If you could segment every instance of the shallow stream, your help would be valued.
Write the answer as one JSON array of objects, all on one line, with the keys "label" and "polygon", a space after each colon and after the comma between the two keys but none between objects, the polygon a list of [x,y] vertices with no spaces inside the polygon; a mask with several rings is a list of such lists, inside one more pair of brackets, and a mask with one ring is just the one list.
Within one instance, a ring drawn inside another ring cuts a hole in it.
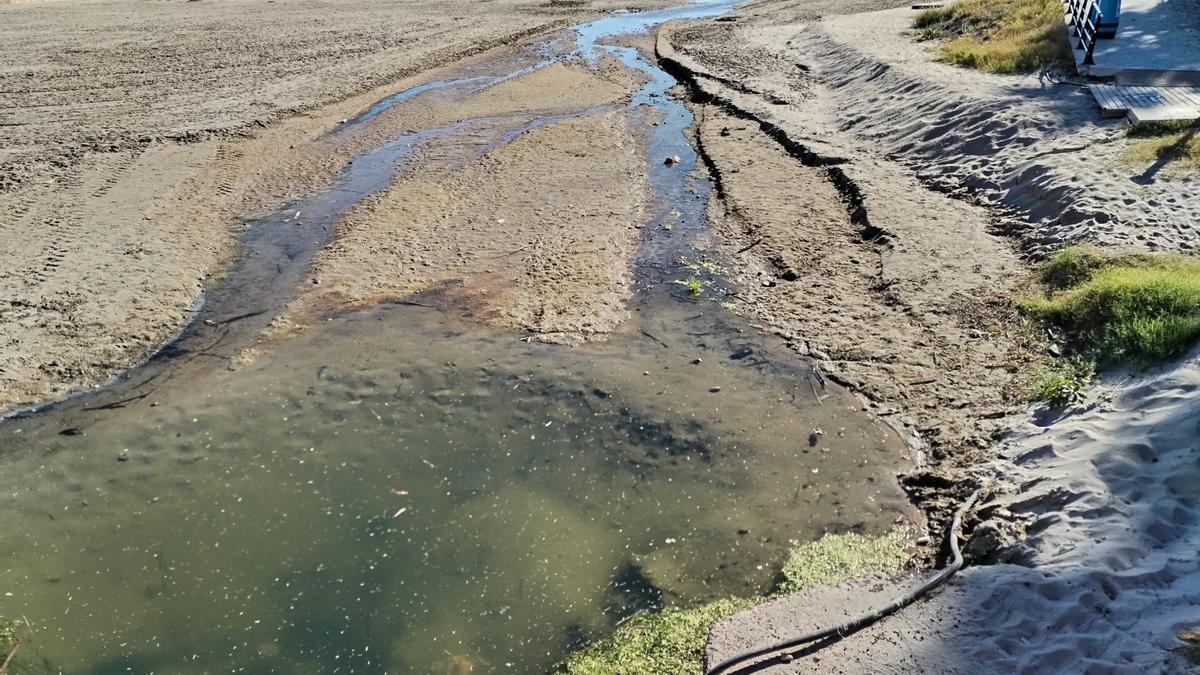
[{"label": "shallow stream", "polygon": [[[461,321],[437,309],[437,294],[348,313],[277,345],[245,369],[223,367],[282,309],[342,213],[420,158],[413,150],[439,138],[471,133],[476,156],[560,115],[466,120],[443,128],[413,131],[355,159],[332,189],[282,209],[250,230],[246,254],[177,342],[109,387],[0,423],[0,615],[27,618],[35,628],[16,673],[535,673],[548,671],[572,649],[604,635],[632,612],[768,590],[791,546],[833,530],[881,531],[911,512],[893,477],[906,461],[903,443],[789,349],[723,308],[719,265],[688,268],[690,235],[703,229],[708,188],[684,133],[692,120],[685,106],[665,94],[674,82],[633,49],[601,43],[672,19],[718,14],[732,3],[708,2],[668,11],[624,15],[595,22],[531,53],[523,72],[549,60],[609,51],[650,79],[629,107],[632,116],[656,107],[659,124],[649,131],[647,166],[659,202],[638,260],[634,320],[607,342],[571,347],[542,344]],[[465,74],[395,95],[344,126],[346,134],[421,97],[466,96],[519,71]],[[692,274],[708,283],[698,299],[674,281]],[[671,154],[683,161],[668,169],[660,159]]]}]

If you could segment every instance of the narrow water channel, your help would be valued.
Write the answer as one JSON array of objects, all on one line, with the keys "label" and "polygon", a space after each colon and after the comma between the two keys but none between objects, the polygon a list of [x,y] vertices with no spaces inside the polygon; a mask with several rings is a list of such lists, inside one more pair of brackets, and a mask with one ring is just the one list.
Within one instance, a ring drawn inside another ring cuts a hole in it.
[{"label": "narrow water channel", "polygon": [[[556,59],[610,53],[649,78],[628,109],[635,116],[653,107],[660,123],[649,130],[647,167],[658,201],[637,265],[633,321],[609,341],[576,347],[542,344],[461,321],[422,297],[345,314],[279,344],[247,368],[228,370],[218,360],[248,343],[281,310],[342,213],[407,169],[424,144],[468,132],[479,138],[473,159],[528,129],[566,119],[563,115],[471,119],[403,134],[356,158],[330,190],[282,208],[250,231],[245,255],[176,343],[107,388],[0,422],[0,615],[26,618],[35,628],[18,673],[546,673],[572,649],[605,635],[633,612],[767,590],[791,546],[831,530],[882,531],[910,511],[893,475],[905,462],[903,443],[785,346],[753,329],[721,306],[719,263],[699,269],[709,285],[698,299],[673,281],[689,274],[690,236],[704,228],[708,188],[684,133],[692,120],[684,104],[666,95],[675,82],[635,50],[605,42],[674,19],[719,14],[732,4],[715,0],[672,10],[615,16],[583,26],[534,50],[527,62],[508,72],[472,72],[398,93],[344,126],[347,135],[419,98],[465,96]],[[684,160],[671,170],[660,164],[668,154]]]}]

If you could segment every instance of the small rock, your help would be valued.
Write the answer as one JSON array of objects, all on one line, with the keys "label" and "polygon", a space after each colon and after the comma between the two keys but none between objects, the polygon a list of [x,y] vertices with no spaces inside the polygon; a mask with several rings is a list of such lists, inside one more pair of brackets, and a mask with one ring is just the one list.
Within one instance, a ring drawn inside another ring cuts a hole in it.
[{"label": "small rock", "polygon": [[664,165],[668,166],[672,166],[681,163],[682,159],[677,155],[667,157],[664,161]]},{"label": "small rock", "polygon": [[983,336],[980,330],[974,329],[970,329],[969,334],[970,338],[974,339],[978,339]]},{"label": "small rock", "polygon": [[926,536],[920,536],[916,541],[917,546],[927,546],[930,542],[930,537]]},{"label": "small rock", "polygon": [[128,455],[123,452],[117,455],[117,461],[122,462],[127,462],[129,458]]},{"label": "small rock", "polygon": [[698,365],[702,363],[702,359],[700,358],[695,358],[690,362],[694,365]]},{"label": "small rock", "polygon": [[1063,356],[1063,352],[1060,346],[1055,344],[1053,344],[1048,347],[1048,353],[1053,357],[1058,358]]},{"label": "small rock", "polygon": [[710,393],[718,393],[723,389],[719,386],[714,386],[709,389]]}]

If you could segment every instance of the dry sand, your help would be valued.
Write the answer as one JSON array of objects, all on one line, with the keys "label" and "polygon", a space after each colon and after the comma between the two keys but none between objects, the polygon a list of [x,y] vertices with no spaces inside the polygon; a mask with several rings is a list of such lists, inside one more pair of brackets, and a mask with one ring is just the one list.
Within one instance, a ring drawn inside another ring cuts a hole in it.
[{"label": "dry sand", "polygon": [[[1098,393],[1098,401],[1062,420],[1032,420],[1018,424],[987,471],[1001,476],[1002,494],[983,506],[984,515],[1026,520],[1030,529],[1026,565],[1002,564],[967,568],[938,594],[815,655],[765,669],[768,673],[892,673],[1195,672],[1195,656],[1187,659],[1187,644],[1176,638],[1177,631],[1197,629],[1200,530],[1195,493],[1200,477],[1196,437],[1200,416],[1194,397],[1200,389],[1200,353],[1194,352],[1176,366],[1136,378],[1112,381]],[[736,651],[811,628],[830,626],[880,605],[914,582],[874,580],[855,580],[834,588],[817,589],[758,607],[716,628],[709,647],[709,658],[720,659]]]},{"label": "dry sand", "polygon": [[[116,371],[141,360],[171,336],[189,316],[209,279],[231,258],[242,217],[257,214],[326,184],[351,156],[394,135],[407,122],[385,116],[354,135],[332,143],[324,136],[340,122],[396,91],[448,75],[432,68],[442,63],[472,64],[480,51],[629,3],[598,1],[568,8],[535,1],[406,3],[358,0],[336,4],[291,0],[269,3],[241,0],[188,2],[66,1],[0,7],[0,40],[6,56],[0,67],[0,183],[0,301],[0,409],[40,401],[101,382]],[[501,46],[489,58],[520,59],[520,51]]]},{"label": "dry sand", "polygon": [[[996,207],[1008,215],[1003,222],[1026,252],[1041,254],[1069,242],[1087,241],[1106,246],[1150,250],[1191,250],[1195,245],[1200,200],[1189,187],[1195,178],[1174,176],[1170,165],[1130,165],[1119,160],[1128,143],[1123,120],[1102,119],[1089,91],[1055,75],[995,76],[932,62],[931,46],[917,43],[908,27],[914,12],[905,8],[810,21],[807,13],[798,18],[785,9],[763,11],[736,24],[708,24],[677,40],[683,51],[720,75],[735,72],[744,86],[767,100],[794,101],[805,92],[785,73],[811,75],[821,82],[820,94],[801,106],[775,108],[772,118],[802,130],[817,108],[836,121],[841,133],[910,168],[928,187]],[[762,75],[743,76],[756,70],[746,64],[761,64]]]}]

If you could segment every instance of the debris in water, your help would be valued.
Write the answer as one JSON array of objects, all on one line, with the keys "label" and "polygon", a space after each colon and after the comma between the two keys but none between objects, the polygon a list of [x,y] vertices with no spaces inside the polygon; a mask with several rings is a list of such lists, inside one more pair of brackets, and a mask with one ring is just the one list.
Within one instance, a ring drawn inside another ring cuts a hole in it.
[{"label": "debris in water", "polygon": [[392,494],[399,496],[408,496],[409,492],[407,490],[391,489]]},{"label": "debris in water", "polygon": [[403,507],[398,510],[392,515],[392,519],[397,518],[403,514],[408,510],[408,507]]},{"label": "debris in water", "polygon": [[672,166],[681,163],[682,159],[677,155],[667,157],[664,161],[664,165],[668,166]]},{"label": "debris in water", "polygon": [[748,346],[743,346],[730,354],[730,359],[735,360],[740,360],[748,357],[753,354],[753,349]]}]

